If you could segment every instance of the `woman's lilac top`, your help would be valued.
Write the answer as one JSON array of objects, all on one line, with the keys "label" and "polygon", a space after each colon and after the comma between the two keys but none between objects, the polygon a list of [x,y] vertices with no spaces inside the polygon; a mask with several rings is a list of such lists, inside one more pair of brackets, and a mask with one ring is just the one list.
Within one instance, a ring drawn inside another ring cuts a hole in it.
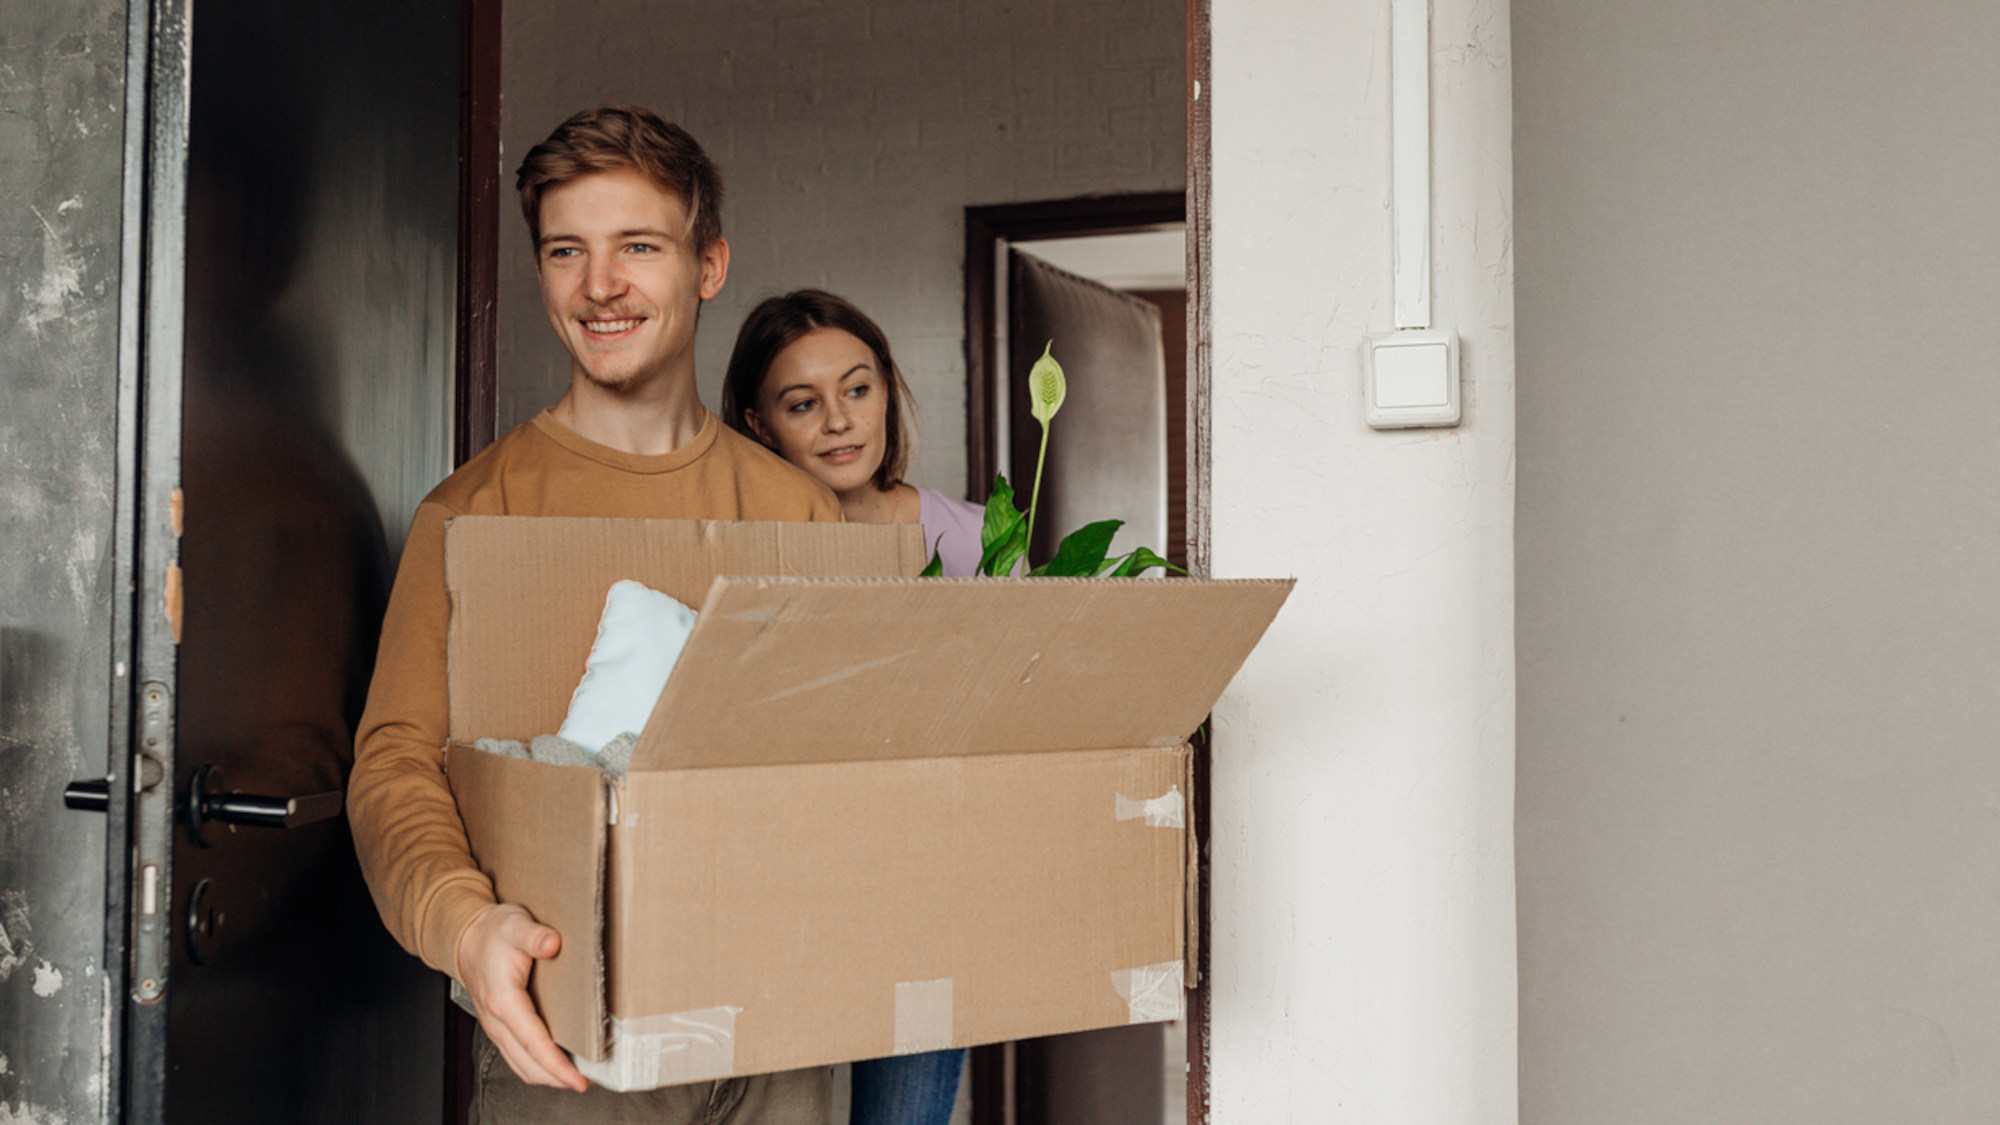
[{"label": "woman's lilac top", "polygon": [[982,551],[983,508],[978,505],[949,497],[931,488],[915,485],[920,497],[920,522],[924,531],[926,551],[934,549],[940,554],[944,576],[971,576],[975,574]]}]

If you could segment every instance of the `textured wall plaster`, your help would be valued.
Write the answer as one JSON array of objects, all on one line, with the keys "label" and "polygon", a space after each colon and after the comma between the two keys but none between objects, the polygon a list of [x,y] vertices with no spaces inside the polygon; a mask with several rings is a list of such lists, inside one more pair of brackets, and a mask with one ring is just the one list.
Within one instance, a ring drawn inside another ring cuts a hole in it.
[{"label": "textured wall plaster", "polygon": [[101,990],[75,986],[76,975],[92,975],[102,946],[102,821],[63,809],[60,792],[67,781],[104,772],[111,594],[105,580],[111,532],[125,5],[101,0],[49,0],[0,7],[0,199],[11,204],[0,212],[0,444],[0,1059],[0,1121],[50,1125],[99,1119]]},{"label": "textured wall plaster", "polygon": [[[607,100],[645,103],[687,126],[722,166],[729,190],[724,222],[733,255],[728,286],[704,311],[697,354],[704,399],[712,408],[737,327],[756,299],[791,288],[822,285],[853,299],[883,324],[922,410],[923,437],[912,478],[957,495],[964,481],[963,214],[964,206],[1183,188],[1185,5],[1174,0],[871,0],[763,0],[726,4],[605,0],[580,19],[560,0],[519,0],[506,5],[503,116],[505,188],[522,155],[569,113]],[[510,198],[503,207],[498,336],[502,430],[554,401],[567,385],[568,365],[541,310],[522,222]]]},{"label": "textured wall plaster", "polygon": [[1432,40],[1435,321],[1461,336],[1466,420],[1456,429],[1375,433],[1364,426],[1361,366],[1365,340],[1392,327],[1387,5],[1329,5],[1310,0],[1215,0],[1213,9],[1214,565],[1217,576],[1298,575],[1298,590],[1215,714],[1212,1082],[1216,1122],[1505,1122],[1515,1120],[1515,1000],[1512,838],[1513,697],[1512,610],[1513,395],[1508,30],[1505,3],[1437,0]]}]

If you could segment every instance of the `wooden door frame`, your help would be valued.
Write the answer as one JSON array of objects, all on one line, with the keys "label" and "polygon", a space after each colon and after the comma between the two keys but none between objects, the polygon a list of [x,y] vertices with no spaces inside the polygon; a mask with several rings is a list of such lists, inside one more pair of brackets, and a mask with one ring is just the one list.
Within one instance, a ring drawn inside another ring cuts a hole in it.
[{"label": "wooden door frame", "polygon": [[[1212,241],[1212,151],[1210,117],[1210,0],[1188,0],[1186,11],[1187,168],[1186,289],[1187,293],[1185,543],[1188,572],[1198,577],[1210,577],[1212,413],[1211,409]],[[1195,925],[1194,974],[1187,1002],[1187,1122],[1191,1125],[1208,1125],[1211,1106],[1210,1048],[1211,844],[1208,828],[1211,806],[1209,727],[1195,736],[1188,827],[1195,835]]]},{"label": "wooden door frame", "polygon": [[502,29],[500,0],[461,0],[461,73],[459,168],[459,229],[457,263],[456,362],[452,442],[454,467],[462,464],[495,440],[497,425],[497,291],[500,163],[501,159],[500,114]]},{"label": "wooden door frame", "polygon": [[[501,0],[461,0],[460,111],[456,345],[451,445],[454,467],[459,467],[493,442],[497,435],[497,280],[499,247],[501,152],[500,113],[502,31]],[[453,1002],[445,1005],[443,1125],[465,1125],[474,1089],[472,1049],[474,1020]]]}]

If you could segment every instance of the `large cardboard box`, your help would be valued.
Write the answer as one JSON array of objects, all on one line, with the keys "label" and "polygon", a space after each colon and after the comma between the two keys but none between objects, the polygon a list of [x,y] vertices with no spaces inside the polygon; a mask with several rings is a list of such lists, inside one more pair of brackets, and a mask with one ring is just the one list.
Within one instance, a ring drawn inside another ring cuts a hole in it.
[{"label": "large cardboard box", "polygon": [[[926,559],[916,527],[460,516],[446,530],[452,744],[447,768],[476,858],[504,900],[520,903],[564,935],[562,954],[537,966],[530,989],[556,1039],[602,1085],[631,1089],[1179,1017],[1189,947],[1188,738],[1285,600],[1290,581],[911,578]],[[627,778],[487,754],[465,745],[482,736],[525,740],[558,728],[586,660],[608,586],[629,577],[700,608],[700,618],[637,746]]]}]

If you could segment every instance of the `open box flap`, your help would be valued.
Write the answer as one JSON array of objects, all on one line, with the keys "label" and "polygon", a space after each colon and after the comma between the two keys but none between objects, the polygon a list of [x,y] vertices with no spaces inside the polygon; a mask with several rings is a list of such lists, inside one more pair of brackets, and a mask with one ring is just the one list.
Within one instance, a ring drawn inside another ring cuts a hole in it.
[{"label": "open box flap", "polygon": [[538,920],[557,929],[564,939],[558,956],[534,963],[529,992],[557,1042],[593,1061],[604,1057],[607,1030],[603,929],[608,827],[608,797],[602,773],[509,758],[455,743],[448,748],[447,771],[472,850],[484,872],[492,879],[498,901],[524,905]]},{"label": "open box flap", "polygon": [[450,737],[466,742],[485,737],[525,740],[558,730],[586,663],[610,585],[631,578],[698,608],[717,576],[726,574],[911,575],[927,561],[918,525],[888,525],[496,516],[457,516],[448,522],[445,534],[446,582],[452,605],[448,637]]},{"label": "open box flap", "polygon": [[819,579],[718,577],[634,754],[632,770],[1166,746],[1179,745],[1202,721],[1275,616],[1293,585],[1292,580],[1090,579]]}]

